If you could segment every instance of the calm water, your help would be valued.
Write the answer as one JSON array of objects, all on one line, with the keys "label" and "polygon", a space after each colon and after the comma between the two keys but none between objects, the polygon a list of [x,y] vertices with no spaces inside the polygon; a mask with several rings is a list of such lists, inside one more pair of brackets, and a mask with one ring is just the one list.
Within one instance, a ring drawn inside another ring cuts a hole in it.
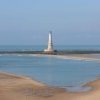
[{"label": "calm water", "polygon": [[[24,75],[40,81],[43,83],[47,84],[51,86],[65,87],[71,91],[76,91],[82,89],[84,91],[81,86],[87,82],[91,81],[95,79],[96,79],[96,77],[100,76],[100,64],[99,62],[91,61],[86,61],[68,60],[60,59],[49,57],[42,57],[30,55],[0,55],[0,71],[8,72],[13,73],[19,75]],[[6,46],[5,49],[5,51],[7,47],[10,50],[16,50],[16,48],[12,47],[9,47],[9,48]],[[17,50],[22,50],[23,48],[19,46],[19,48],[17,47]],[[3,48],[1,47],[2,51],[4,48],[3,46]],[[88,88],[84,89],[86,90],[90,89]],[[36,49],[40,48],[42,47],[39,47]],[[25,47],[24,48],[25,50]],[[99,50],[99,47],[98,48]]]},{"label": "calm water", "polygon": [[[45,50],[43,49],[48,47],[46,46],[45,46],[41,45],[43,46],[39,45],[40,46],[35,45],[31,46],[33,45],[23,46],[24,45],[18,46],[2,46],[4,45],[0,46],[0,51],[3,51],[1,50],[6,51],[19,50],[23,51],[24,50]],[[67,50],[65,49],[70,50],[100,50],[100,45],[96,45],[98,46],[94,45],[95,46],[91,45],[93,46],[89,45],[81,45],[83,46],[77,45],[70,45],[72,46],[68,45],[70,46],[66,45],[68,46],[64,45],[61,45],[53,47],[58,50]]]}]

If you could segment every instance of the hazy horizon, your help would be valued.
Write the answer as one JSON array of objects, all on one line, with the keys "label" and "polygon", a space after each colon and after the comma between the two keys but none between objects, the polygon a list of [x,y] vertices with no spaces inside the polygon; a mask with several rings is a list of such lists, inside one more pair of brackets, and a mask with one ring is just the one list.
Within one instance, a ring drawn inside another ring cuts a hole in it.
[{"label": "hazy horizon", "polygon": [[53,41],[55,45],[100,45],[100,1],[98,0],[58,0],[60,1],[56,0],[24,0],[2,0],[4,1],[0,1],[0,10],[1,8],[0,15],[0,45],[47,45],[48,37],[48,33],[51,29],[53,33]]}]

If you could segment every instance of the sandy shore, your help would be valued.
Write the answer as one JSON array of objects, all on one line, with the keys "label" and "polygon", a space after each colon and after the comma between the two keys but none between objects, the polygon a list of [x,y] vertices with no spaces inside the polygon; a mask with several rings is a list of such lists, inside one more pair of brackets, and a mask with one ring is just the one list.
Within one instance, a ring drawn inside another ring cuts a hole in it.
[{"label": "sandy shore", "polygon": [[67,59],[71,60],[69,59],[74,60],[80,60],[89,61],[93,61],[100,62],[100,57],[98,57],[94,54],[75,54],[61,55],[51,55],[37,54],[33,54],[33,56],[37,56],[40,57],[38,56],[42,57],[40,56],[45,57],[51,57],[61,59],[66,59],[69,60]]},{"label": "sandy shore", "polygon": [[72,54],[68,55],[63,55],[59,56],[57,55],[58,58],[66,59],[77,60],[91,61],[95,61],[100,62],[100,57],[95,56],[97,55],[91,54]]},{"label": "sandy shore", "polygon": [[91,91],[78,93],[71,93],[60,88],[49,87],[39,82],[38,82],[26,77],[22,77],[10,74],[4,73],[0,73],[0,100],[100,100],[100,81],[99,79],[96,81],[86,84],[86,86],[91,86],[93,89]]}]

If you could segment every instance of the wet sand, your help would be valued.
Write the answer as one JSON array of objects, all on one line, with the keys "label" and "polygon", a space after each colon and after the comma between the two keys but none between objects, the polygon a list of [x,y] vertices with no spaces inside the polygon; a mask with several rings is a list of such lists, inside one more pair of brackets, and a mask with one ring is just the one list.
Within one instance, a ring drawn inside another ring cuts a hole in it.
[{"label": "wet sand", "polygon": [[59,58],[65,59],[78,60],[91,61],[95,61],[100,62],[100,57],[98,57],[94,54],[69,54],[71,55],[66,55],[56,56]]},{"label": "wet sand", "polygon": [[100,62],[100,57],[99,57],[94,54],[75,54],[61,55],[52,55],[38,54],[33,54],[33,56],[35,56],[42,57],[40,56],[45,57],[51,57],[60,59],[64,59],[69,60],[67,59],[72,60],[80,60],[89,61],[93,61]]},{"label": "wet sand", "polygon": [[[41,82],[36,81],[26,77],[13,75],[13,74],[4,73],[0,73],[0,100],[100,100],[100,80],[99,78],[95,81],[89,83],[84,86],[88,86],[92,87],[92,89],[91,91],[83,92],[70,92],[65,90],[65,89],[54,87],[50,87],[46,85],[41,83]],[[100,58],[99,58],[94,55],[90,55],[84,54],[85,55],[81,54],[83,55],[79,54],[81,55],[33,55],[36,56],[44,56],[55,57],[59,59],[68,59],[77,60],[94,61],[100,61]]]},{"label": "wet sand", "polygon": [[91,82],[85,85],[86,86],[91,86],[92,88],[92,90],[90,91],[77,93],[73,92],[74,93],[70,92],[69,92],[64,89],[54,87],[50,87],[46,85],[31,79],[26,77],[18,76],[6,73],[0,73],[0,100],[100,100],[100,81],[99,79],[93,82]]}]

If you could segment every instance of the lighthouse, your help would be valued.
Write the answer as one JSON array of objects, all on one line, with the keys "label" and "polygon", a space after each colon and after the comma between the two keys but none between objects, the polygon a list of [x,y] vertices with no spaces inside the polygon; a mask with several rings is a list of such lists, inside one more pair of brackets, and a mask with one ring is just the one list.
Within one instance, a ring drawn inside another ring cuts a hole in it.
[{"label": "lighthouse", "polygon": [[48,45],[47,49],[43,50],[45,51],[43,52],[50,53],[54,52],[52,39],[52,32],[50,30],[49,35],[48,41]]}]

